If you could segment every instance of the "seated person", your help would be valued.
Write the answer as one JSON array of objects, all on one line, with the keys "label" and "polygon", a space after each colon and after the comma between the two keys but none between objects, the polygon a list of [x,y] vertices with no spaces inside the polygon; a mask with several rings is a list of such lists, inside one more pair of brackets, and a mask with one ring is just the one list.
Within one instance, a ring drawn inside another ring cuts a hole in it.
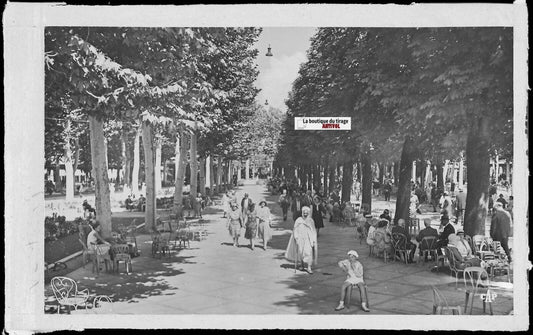
[{"label": "seated person", "polygon": [[385,209],[382,214],[381,214],[379,218],[381,219],[385,219],[389,221],[390,223],[392,220],[392,219],[390,215],[390,213],[388,209]]},{"label": "seated person", "polygon": [[379,220],[375,218],[372,218],[371,222],[371,226],[369,228],[366,241],[369,246],[374,245],[375,243],[374,236]]},{"label": "seated person", "polygon": [[146,207],[146,199],[142,194],[139,196],[138,203],[138,210],[144,212]]},{"label": "seated person", "polygon": [[125,201],[125,206],[127,210],[132,210],[133,208],[133,200],[131,199],[131,195],[128,195],[127,199]]},{"label": "seated person", "polygon": [[442,231],[437,242],[437,250],[439,254],[441,253],[440,248],[444,247],[448,245],[448,236],[451,234],[455,234],[455,229],[452,224],[451,224],[448,216],[444,214],[441,218],[441,223]]},{"label": "seated person", "polygon": [[349,259],[342,260],[338,262],[339,267],[341,267],[347,274],[347,279],[343,283],[341,289],[341,295],[339,305],[334,309],[337,311],[344,309],[346,307],[344,303],[345,298],[347,295],[349,296],[351,287],[357,285],[359,289],[361,294],[362,308],[365,312],[370,312],[370,309],[368,307],[368,298],[366,288],[363,277],[363,268],[362,264],[358,260],[358,255],[356,251],[350,250],[348,253]]},{"label": "seated person", "polygon": [[453,257],[455,263],[455,267],[459,269],[463,269],[467,267],[476,266],[481,266],[481,259],[473,256],[466,251],[466,246],[462,243],[460,238],[455,234],[451,234],[447,237],[449,241],[448,248],[450,251],[450,257]]},{"label": "seated person", "polygon": [[413,258],[416,250],[416,244],[412,243],[410,239],[410,235],[406,228],[405,227],[405,220],[400,218],[397,225],[392,227],[392,233],[395,234],[401,234],[405,236],[406,238],[406,248],[410,251],[408,257],[408,262],[411,263],[413,262]]},{"label": "seated person", "polygon": [[98,244],[104,244],[110,246],[110,243],[104,240],[100,235],[102,228],[99,222],[97,221],[90,227],[92,228],[90,233],[88,234],[87,239],[87,246],[89,253],[95,253],[95,246]]},{"label": "seated person", "polygon": [[381,219],[378,223],[376,228],[374,232],[374,247],[377,254],[378,255],[382,254],[386,250],[390,255],[392,252],[392,248],[391,237],[387,229],[388,223],[385,219]]},{"label": "seated person", "polygon": [[459,242],[456,246],[460,253],[462,257],[467,258],[476,257],[473,253],[471,247],[469,243],[465,238],[465,236],[464,231],[460,230],[458,230],[456,234],[459,238]]},{"label": "seated person", "polygon": [[[435,229],[431,227],[431,219],[427,218],[424,219],[424,224],[425,228],[421,230],[416,238],[417,241],[420,242],[425,238],[423,237],[433,236],[437,238],[438,240],[438,231]],[[428,246],[424,243],[423,245],[422,242],[419,246],[419,251],[421,256],[423,250],[426,250]]]}]

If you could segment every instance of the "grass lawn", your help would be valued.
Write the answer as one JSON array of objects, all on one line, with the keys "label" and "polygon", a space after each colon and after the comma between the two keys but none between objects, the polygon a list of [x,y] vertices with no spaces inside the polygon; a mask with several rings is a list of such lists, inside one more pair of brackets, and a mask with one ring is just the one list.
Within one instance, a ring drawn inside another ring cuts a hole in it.
[{"label": "grass lawn", "polygon": [[[50,264],[58,261],[63,258],[82,250],[82,245],[78,242],[79,237],[77,232],[54,241],[45,242],[45,262]],[[144,222],[144,212],[131,212],[126,217],[121,213],[114,213],[112,216],[112,229],[115,230],[120,224],[130,226],[132,219],[137,219],[138,224]]]}]

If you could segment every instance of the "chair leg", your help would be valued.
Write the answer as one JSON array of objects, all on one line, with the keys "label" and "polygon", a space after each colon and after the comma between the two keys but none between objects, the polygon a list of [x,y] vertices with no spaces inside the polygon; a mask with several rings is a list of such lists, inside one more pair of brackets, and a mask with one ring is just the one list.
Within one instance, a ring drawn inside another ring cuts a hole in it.
[{"label": "chair leg", "polygon": [[473,308],[474,298],[474,294],[471,294],[469,298],[469,314],[472,315]]}]

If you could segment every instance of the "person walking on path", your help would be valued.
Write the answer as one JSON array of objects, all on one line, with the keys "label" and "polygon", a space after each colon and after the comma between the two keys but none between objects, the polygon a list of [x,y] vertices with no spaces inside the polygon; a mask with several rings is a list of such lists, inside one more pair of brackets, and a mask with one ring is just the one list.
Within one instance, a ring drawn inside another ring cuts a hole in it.
[{"label": "person walking on path", "polygon": [[240,231],[243,226],[243,221],[242,214],[238,207],[237,203],[231,203],[231,209],[228,213],[228,217],[227,226],[230,235],[233,239],[233,246],[239,246],[238,240],[240,235]]},{"label": "person walking on path", "polygon": [[392,190],[392,186],[389,180],[387,180],[384,185],[384,193],[385,201],[390,201],[390,197]]},{"label": "person walking on path", "polygon": [[359,257],[357,252],[351,249],[347,254],[349,258],[338,262],[339,267],[345,272],[347,273],[347,277],[341,287],[341,295],[339,305],[335,308],[335,312],[341,310],[348,306],[345,303],[345,298],[350,296],[350,291],[353,286],[358,286],[361,295],[362,309],[366,312],[370,312],[368,305],[368,298],[366,286],[363,277],[363,265],[358,260]]},{"label": "person walking on path", "polygon": [[230,197],[228,196],[228,192],[225,192],[222,197],[223,214],[223,218],[226,218],[227,213],[231,210],[230,205]]},{"label": "person walking on path", "polygon": [[317,262],[318,249],[317,236],[314,222],[310,215],[310,208],[306,206],[302,208],[302,216],[295,221],[294,226],[285,254],[286,260],[293,261],[296,263],[301,262],[303,268],[307,263],[307,267],[306,269],[308,273],[312,274],[311,264],[316,264]]},{"label": "person walking on path", "polygon": [[244,237],[250,240],[250,246],[251,250],[254,250],[254,240],[257,236],[258,226],[257,218],[257,214],[254,203],[250,202],[248,206],[248,208],[246,212],[245,233]]},{"label": "person walking on path", "polygon": [[314,222],[317,234],[317,238],[319,234],[319,230],[324,227],[323,218],[323,214],[325,214],[325,209],[320,202],[320,200],[318,197],[314,197],[314,202],[312,206],[312,218]]},{"label": "person walking on path", "polygon": [[460,187],[456,196],[456,214],[457,222],[455,223],[460,224],[458,223],[464,224],[464,212],[466,205],[466,193],[464,192],[462,187]]},{"label": "person walking on path", "polygon": [[282,193],[279,198],[278,202],[280,205],[282,209],[283,216],[283,220],[284,222],[287,218],[287,216],[288,210],[290,206],[290,200],[286,189],[283,189]]},{"label": "person walking on path", "polygon": [[300,217],[302,213],[301,212],[303,206],[300,192],[297,192],[292,201],[291,208],[293,215],[293,221],[295,221]]},{"label": "person walking on path", "polygon": [[441,190],[437,188],[437,187],[433,182],[430,195],[431,199],[431,203],[433,207],[433,212],[437,212],[437,205],[439,204],[439,200],[441,196],[442,191]]},{"label": "person walking on path", "polygon": [[253,201],[249,198],[249,194],[247,193],[245,193],[243,198],[241,201],[241,205],[243,221],[243,224],[247,222],[247,217],[246,217],[250,202],[251,204],[252,202]]},{"label": "person walking on path", "polygon": [[492,218],[491,222],[490,231],[490,235],[494,241],[499,241],[507,256],[510,264],[512,261],[511,256],[508,245],[508,239],[510,235],[511,229],[511,217],[509,213],[503,209],[503,204],[500,202],[496,202],[494,205],[495,212]]},{"label": "person walking on path", "polygon": [[258,235],[263,241],[263,249],[266,250],[268,241],[272,239],[272,235],[270,226],[272,221],[272,217],[269,209],[266,202],[264,200],[259,203],[259,208],[257,209],[258,231]]}]

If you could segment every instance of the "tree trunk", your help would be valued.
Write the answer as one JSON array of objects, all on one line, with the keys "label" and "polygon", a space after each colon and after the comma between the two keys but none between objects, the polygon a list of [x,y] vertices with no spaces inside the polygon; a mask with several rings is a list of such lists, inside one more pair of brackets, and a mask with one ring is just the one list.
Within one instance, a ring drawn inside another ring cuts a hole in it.
[{"label": "tree trunk", "polygon": [[207,165],[208,165],[209,176],[208,180],[209,184],[209,195],[212,196],[214,195],[214,191],[213,187],[215,183],[214,180],[215,175],[214,173],[214,169],[213,158],[210,154],[210,156],[208,156],[208,161]]},{"label": "tree trunk", "polygon": [[326,196],[328,188],[329,167],[329,165],[327,159],[327,157],[324,163],[323,182],[323,196]]},{"label": "tree trunk", "polygon": [[146,194],[145,228],[146,230],[151,231],[155,228],[156,208],[156,189],[155,185],[156,181],[156,165],[155,142],[152,125],[144,120],[142,123],[142,140],[145,160],[144,161],[145,172]]},{"label": "tree trunk", "polygon": [[189,138],[188,133],[185,129],[180,129],[179,136],[176,140],[179,146],[179,150],[176,154],[175,163],[176,161],[176,177],[175,181],[174,204],[174,213],[179,217],[181,217],[183,213],[183,190],[185,171],[187,163],[187,153],[189,149]]},{"label": "tree trunk", "polygon": [[119,184],[120,186],[120,173],[121,169],[119,166],[116,170],[116,177],[115,184],[115,188],[116,190]]},{"label": "tree trunk", "polygon": [[160,194],[162,185],[161,176],[161,150],[162,144],[160,139],[155,139],[154,137],[153,141],[155,146],[155,158],[154,173],[155,177],[154,182],[154,192],[156,196]]},{"label": "tree trunk", "polygon": [[169,169],[168,164],[169,166],[169,161],[167,160],[166,159],[163,165],[163,184],[167,185],[169,181],[168,178],[169,173]]},{"label": "tree trunk", "polygon": [[395,222],[401,218],[408,222],[409,218],[409,211],[411,187],[410,178],[411,180],[411,175],[412,163],[416,155],[416,149],[414,140],[409,136],[407,136],[404,143],[401,156],[399,178],[395,215]]},{"label": "tree trunk", "polygon": [[222,157],[219,156],[217,159],[217,164],[216,171],[217,175],[216,180],[217,189],[217,193],[220,193],[224,191],[222,187],[223,168],[223,164]]},{"label": "tree trunk", "polygon": [[56,158],[53,177],[54,177],[55,189],[56,192],[60,192],[62,188],[61,184],[62,186],[60,175],[60,161],[59,157],[56,157]]},{"label": "tree trunk", "polygon": [[367,206],[368,206],[368,210],[371,211],[372,205],[372,184],[373,176],[372,171],[371,156],[371,152],[366,152],[361,154],[361,168],[362,176],[361,187],[362,185],[361,204]]},{"label": "tree trunk", "polygon": [[379,175],[378,179],[381,184],[385,183],[384,182],[385,172],[385,165],[382,163],[378,163]]},{"label": "tree trunk", "polygon": [[314,164],[313,167],[314,168],[313,175],[313,188],[317,193],[320,187],[320,165]]},{"label": "tree trunk", "polygon": [[96,217],[102,227],[102,236],[105,238],[111,236],[112,227],[111,224],[111,209],[108,172],[105,137],[103,130],[103,121],[98,119],[93,115],[89,115],[90,140],[92,165],[94,174],[93,175],[95,186],[95,197]]},{"label": "tree trunk", "polygon": [[123,167],[124,171],[123,184],[125,186],[131,186],[131,155],[127,145],[127,133],[125,129],[122,129],[121,135],[122,153]]},{"label": "tree trunk", "polygon": [[421,160],[420,163],[420,185],[423,191],[424,190],[426,189],[426,173],[427,161],[425,160]]},{"label": "tree trunk", "polygon": [[481,117],[477,120],[477,124],[471,127],[467,139],[466,149],[467,177],[468,181],[467,188],[467,196],[465,212],[465,219],[464,228],[465,234],[472,236],[479,234],[483,235],[485,231],[485,223],[487,215],[488,205],[488,193],[490,173],[489,142],[490,135],[488,128],[488,118]]},{"label": "tree trunk", "polygon": [[328,194],[330,194],[334,191],[335,185],[335,177],[336,169],[335,165],[333,165],[329,167],[329,175],[328,190]]},{"label": "tree trunk", "polygon": [[207,193],[205,192],[206,188],[206,158],[204,157],[200,157],[199,164],[200,164],[199,169],[199,186],[200,192],[203,196],[204,195]]},{"label": "tree trunk", "polygon": [[70,142],[70,138],[68,136],[65,141],[64,150],[65,150],[64,159],[65,170],[66,178],[65,193],[66,191],[66,201],[69,202],[73,201],[74,197],[74,186],[75,188],[74,176],[73,163],[72,159],[73,154],[71,148]]},{"label": "tree trunk", "polygon": [[394,167],[393,171],[394,177],[394,185],[397,186],[399,185],[400,171],[400,162],[396,161],[395,163],[394,161]]},{"label": "tree trunk", "polygon": [[441,159],[437,159],[435,162],[436,167],[437,183],[437,188],[443,190],[444,190],[444,186],[443,169],[443,162]]},{"label": "tree trunk", "polygon": [[343,166],[342,187],[342,194],[341,199],[342,203],[344,203],[348,201],[350,201],[353,182],[353,161],[349,160],[349,161],[344,162]]},{"label": "tree trunk", "polygon": [[73,167],[73,171],[74,189],[74,194],[76,189],[75,183],[76,179],[75,177],[76,173],[76,172],[78,169],[79,164],[80,148],[79,142],[79,138],[78,136],[75,140],[75,149]]},{"label": "tree trunk", "polygon": [[191,171],[190,184],[190,192],[191,196],[195,197],[197,196],[198,182],[198,171],[197,148],[197,137],[196,130],[191,133],[190,157],[190,167]]},{"label": "tree trunk", "polygon": [[131,191],[133,195],[138,196],[139,194],[139,180],[140,158],[140,145],[141,129],[141,125],[137,130],[134,142],[133,166],[131,180]]}]

